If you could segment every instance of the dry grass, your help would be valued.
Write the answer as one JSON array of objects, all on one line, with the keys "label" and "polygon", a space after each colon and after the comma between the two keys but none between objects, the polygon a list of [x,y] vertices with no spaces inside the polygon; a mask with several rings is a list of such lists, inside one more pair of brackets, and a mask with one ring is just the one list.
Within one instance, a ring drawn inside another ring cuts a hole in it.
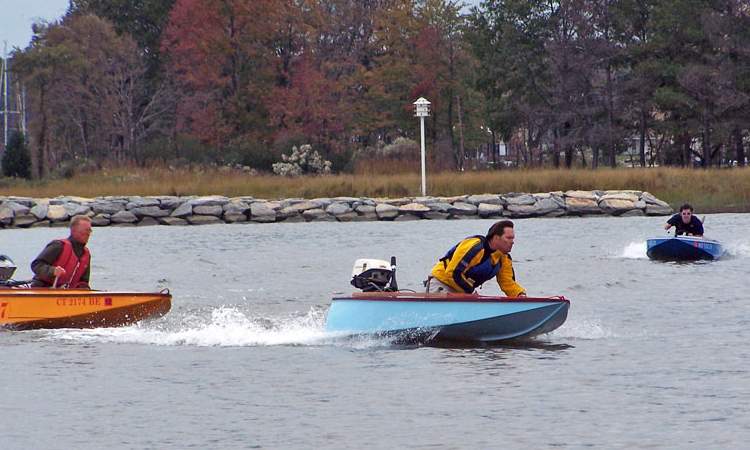
[{"label": "dry grass", "polygon": [[[54,197],[60,195],[74,195],[88,197],[107,195],[200,195],[219,194],[229,196],[251,195],[259,198],[316,197],[350,196],[393,197],[419,195],[420,174],[366,175],[340,175],[321,177],[285,178],[267,175],[253,176],[235,171],[223,171],[214,169],[192,170],[187,169],[173,170],[158,167],[146,169],[114,169],[91,174],[81,174],[72,178],[37,182],[6,180],[0,181],[0,195],[11,195],[35,197]],[[537,192],[575,189],[590,190],[627,189],[646,190],[676,206],[688,200],[701,212],[734,211],[750,212],[750,168],[736,169],[693,170],[673,168],[656,169],[548,170],[512,170],[461,173],[445,172],[428,175],[428,194],[447,196],[478,193]]]}]

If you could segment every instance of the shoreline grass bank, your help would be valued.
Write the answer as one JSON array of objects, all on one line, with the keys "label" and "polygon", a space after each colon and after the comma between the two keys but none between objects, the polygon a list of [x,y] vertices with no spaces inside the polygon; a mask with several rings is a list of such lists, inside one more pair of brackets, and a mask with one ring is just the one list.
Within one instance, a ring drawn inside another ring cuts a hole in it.
[{"label": "shoreline grass bank", "polygon": [[[41,198],[68,195],[87,197],[114,195],[138,195],[145,196],[168,195],[197,195],[252,196],[259,198],[275,199],[296,197],[311,198],[346,196],[359,197],[395,197],[419,195],[420,178],[418,174],[334,175],[330,176],[289,178],[267,175],[252,175],[238,171],[212,168],[194,169],[172,169],[155,167],[142,169],[124,168],[78,174],[71,178],[40,181],[0,179],[0,195]],[[644,169],[557,170],[549,169],[527,170],[509,170],[459,173],[451,172],[428,174],[428,195],[449,196],[469,194],[523,192],[545,192],[575,190],[633,190],[648,191],[676,208],[683,202],[691,202],[698,213],[737,212],[750,212],[750,168],[696,170],[675,168]]]}]

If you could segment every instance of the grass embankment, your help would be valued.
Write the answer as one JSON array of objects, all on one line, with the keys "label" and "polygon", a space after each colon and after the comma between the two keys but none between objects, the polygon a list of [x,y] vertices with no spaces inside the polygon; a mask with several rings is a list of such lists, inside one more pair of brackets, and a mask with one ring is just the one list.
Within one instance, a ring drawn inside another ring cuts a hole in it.
[{"label": "grass embankment", "polygon": [[[72,178],[44,181],[31,181],[1,180],[0,195],[13,195],[39,198],[66,195],[89,197],[108,195],[204,195],[217,194],[229,196],[249,195],[269,199],[296,197],[309,198],[343,196],[394,197],[419,195],[420,174],[337,175],[322,177],[285,178],[267,175],[253,176],[237,171],[150,168],[146,169],[118,169],[77,175]],[[750,168],[699,170],[668,168],[654,169],[548,170],[511,170],[461,173],[447,172],[428,175],[428,194],[438,196],[448,196],[479,193],[544,192],[575,189],[588,190],[632,189],[648,191],[675,206],[687,201],[691,202],[699,212],[750,212]]]}]

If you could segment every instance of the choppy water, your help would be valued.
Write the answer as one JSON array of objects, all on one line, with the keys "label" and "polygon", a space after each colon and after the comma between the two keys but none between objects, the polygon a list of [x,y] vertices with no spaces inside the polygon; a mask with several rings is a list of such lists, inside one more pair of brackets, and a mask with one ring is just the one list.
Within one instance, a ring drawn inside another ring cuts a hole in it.
[{"label": "choppy water", "polygon": [[[731,255],[717,262],[685,264],[651,262],[645,257],[645,238],[661,233],[662,218],[530,219],[516,221],[517,244],[513,252],[517,277],[532,295],[565,295],[573,300],[566,325],[524,347],[468,348],[397,347],[382,339],[341,340],[322,331],[328,303],[333,293],[349,292],[350,267],[358,257],[398,257],[400,286],[416,289],[434,261],[461,237],[486,231],[491,221],[428,221],[397,223],[327,223],[95,229],[92,241],[94,287],[111,290],[156,290],[167,286],[174,294],[173,311],[157,321],[119,329],[0,332],[0,407],[3,411],[1,448],[366,448],[745,448],[750,437],[750,304],[747,291],[750,250],[750,215],[711,215],[705,223],[709,236],[724,241]],[[0,253],[10,254],[20,267],[17,279],[29,276],[28,264],[45,243],[66,233],[61,229],[0,230]],[[487,286],[483,294],[498,294],[497,286]]]}]

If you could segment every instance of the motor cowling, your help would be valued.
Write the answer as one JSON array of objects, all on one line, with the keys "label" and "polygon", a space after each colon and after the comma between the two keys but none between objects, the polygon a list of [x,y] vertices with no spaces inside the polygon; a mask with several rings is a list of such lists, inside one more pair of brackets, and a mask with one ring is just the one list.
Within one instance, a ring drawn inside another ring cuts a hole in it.
[{"label": "motor cowling", "polygon": [[392,265],[387,261],[375,259],[358,259],[355,262],[352,272],[352,277],[351,284],[355,287],[365,292],[374,292],[391,290],[391,281],[394,275],[394,271]]}]

